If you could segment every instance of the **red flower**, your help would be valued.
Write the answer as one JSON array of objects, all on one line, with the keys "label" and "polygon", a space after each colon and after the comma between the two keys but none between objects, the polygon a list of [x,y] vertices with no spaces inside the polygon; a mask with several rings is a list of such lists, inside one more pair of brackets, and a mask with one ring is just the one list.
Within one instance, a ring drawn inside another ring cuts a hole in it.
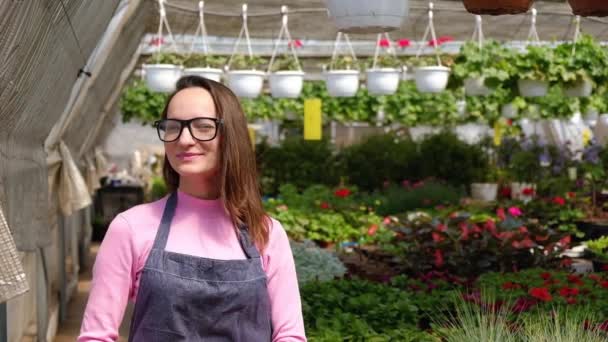
[{"label": "red flower", "polygon": [[568,246],[571,242],[571,236],[569,235],[567,236],[562,238],[559,242],[564,246]]},{"label": "red flower", "polygon": [[568,278],[568,282],[579,285],[583,285],[584,284],[580,277],[576,275],[568,275],[567,280]]},{"label": "red flower", "polygon": [[591,274],[587,277],[597,282],[599,282],[603,279],[602,278],[595,274]]},{"label": "red flower", "polygon": [[496,213],[498,217],[501,221],[504,221],[506,218],[505,212],[503,208],[498,208]]},{"label": "red flower", "polygon": [[509,281],[510,282],[505,282],[502,286],[502,288],[506,290],[515,289],[520,289],[521,287],[521,285],[516,283],[511,282]]},{"label": "red flower", "polygon": [[406,39],[401,39],[400,41],[399,39],[397,43],[400,48],[405,48],[410,46],[411,44],[410,40]]},{"label": "red flower", "polygon": [[502,187],[500,191],[501,197],[506,198],[510,198],[511,196],[511,189],[512,188],[504,186],[506,187]]},{"label": "red flower", "polygon": [[436,40],[431,40],[428,42],[428,46],[432,46],[433,47],[438,46],[444,43],[448,42],[453,41],[453,38],[449,36],[444,36],[440,37]]},{"label": "red flower", "polygon": [[529,188],[525,188],[522,190],[522,194],[526,196],[533,196],[535,194],[535,190],[533,188],[527,187]]},{"label": "red flower", "polygon": [[444,224],[441,223],[436,227],[437,231],[442,232],[448,231],[447,230],[447,226]]},{"label": "red flower", "polygon": [[525,234],[524,235],[529,233],[526,227],[525,226],[521,226],[520,228],[519,226],[519,231],[521,234]]},{"label": "red flower", "polygon": [[368,236],[373,236],[377,231],[379,227],[377,224],[372,224],[369,228],[367,232]]},{"label": "red flower", "polygon": [[162,37],[159,38],[157,37],[150,40],[149,45],[154,46],[158,46],[164,44],[164,41]]},{"label": "red flower", "polygon": [[598,329],[602,330],[603,331],[608,331],[608,320],[607,320],[602,323],[598,325]]},{"label": "red flower", "polygon": [[544,272],[540,274],[540,277],[545,280],[547,280],[551,278],[552,277],[551,273],[547,272]]},{"label": "red flower", "polygon": [[575,296],[579,294],[579,290],[578,288],[574,288],[564,287],[559,290],[559,295],[563,297],[568,297]]},{"label": "red flower", "polygon": [[536,301],[532,299],[520,297],[515,303],[512,308],[512,312],[517,313],[521,313],[527,311],[535,305],[536,305]]},{"label": "red flower", "polygon": [[566,257],[560,261],[560,266],[566,268],[571,266],[573,262],[572,263],[572,259]]},{"label": "red flower", "polygon": [[576,193],[574,192],[568,192],[567,195],[568,198],[572,199],[576,197]]},{"label": "red flower", "polygon": [[302,42],[298,39],[288,42],[288,46],[291,47],[293,45],[294,48],[299,48],[303,46]]},{"label": "red flower", "polygon": [[608,281],[603,280],[603,281],[600,282],[600,286],[603,288],[608,288]]},{"label": "red flower", "polygon": [[568,304],[572,305],[577,303],[577,299],[573,297],[570,297],[566,299],[567,304]]},{"label": "red flower", "polygon": [[325,202],[323,202],[320,204],[320,208],[323,209],[329,209],[330,207],[329,203]]},{"label": "red flower", "polygon": [[535,240],[539,242],[543,242],[548,240],[549,238],[549,236],[548,235],[544,236],[535,235]]},{"label": "red flower", "polygon": [[558,205],[561,206],[565,205],[566,203],[565,199],[561,197],[557,196],[552,199],[552,201],[553,203]]},{"label": "red flower", "polygon": [[390,47],[391,43],[390,40],[386,39],[381,39],[378,43],[379,46],[382,47]]},{"label": "red flower", "polygon": [[608,264],[604,264],[603,266],[602,264],[601,271],[605,272],[608,271]]},{"label": "red flower", "polygon": [[441,250],[437,249],[436,249],[434,254],[435,262],[435,266],[439,268],[443,266],[444,264],[444,260],[443,255]]},{"label": "red flower", "polygon": [[445,239],[440,233],[436,232],[432,232],[432,238],[434,242],[439,243],[437,242],[441,242]]},{"label": "red flower", "polygon": [[530,295],[535,298],[545,302],[548,302],[552,300],[552,297],[547,288],[541,287],[543,288],[531,288],[529,292]]},{"label": "red flower", "polygon": [[507,119],[507,124],[508,126],[512,126],[513,120],[511,119]]},{"label": "red flower", "polygon": [[351,192],[349,189],[345,188],[341,188],[339,189],[338,189],[334,192],[335,196],[342,198],[344,198],[348,197],[351,193]]}]

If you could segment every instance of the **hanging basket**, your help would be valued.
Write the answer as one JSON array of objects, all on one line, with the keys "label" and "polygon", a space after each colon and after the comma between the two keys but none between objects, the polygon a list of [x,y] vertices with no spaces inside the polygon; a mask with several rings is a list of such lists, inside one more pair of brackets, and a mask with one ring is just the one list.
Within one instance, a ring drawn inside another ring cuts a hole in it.
[{"label": "hanging basket", "polygon": [[295,98],[299,97],[302,90],[304,77],[305,73],[301,71],[278,71],[269,75],[269,83],[271,94],[273,98]]},{"label": "hanging basket", "polygon": [[504,104],[501,108],[501,113],[502,117],[509,119],[513,119],[517,117],[519,113],[519,111],[517,107],[512,103]]},{"label": "hanging basket", "polygon": [[220,69],[214,68],[210,68],[204,67],[206,68],[188,68],[184,69],[183,74],[186,75],[193,75],[203,77],[214,81],[219,82],[221,81],[221,77],[223,73],[224,72]]},{"label": "hanging basket", "polygon": [[351,97],[355,95],[358,89],[359,85],[359,71],[355,70],[333,70],[325,73],[326,83],[327,90],[330,96],[335,97]]},{"label": "hanging basket", "polygon": [[468,78],[464,80],[464,86],[466,95],[473,96],[487,96],[491,94],[492,90],[485,85],[485,77],[478,77],[476,78]]},{"label": "hanging basket", "polygon": [[603,17],[608,16],[608,2],[601,0],[568,0],[573,11],[574,15],[585,16],[590,16]]},{"label": "hanging basket", "polygon": [[402,73],[400,69],[392,68],[382,68],[378,69],[371,69],[366,72],[367,76],[367,80],[366,85],[369,93],[373,95],[387,95],[394,94],[397,90]]},{"label": "hanging basket", "polygon": [[182,71],[182,67],[177,65],[169,64],[151,64],[147,65],[145,63],[143,66],[145,82],[152,91],[158,92],[169,93],[175,90],[177,80],[181,77]]},{"label": "hanging basket", "polygon": [[591,81],[587,80],[581,80],[577,82],[572,86],[567,88],[564,88],[564,92],[566,96],[571,97],[589,97],[593,90],[593,85]]},{"label": "hanging basket", "polygon": [[549,86],[549,83],[545,81],[532,80],[528,79],[518,79],[518,86],[519,92],[522,96],[527,97],[542,97],[547,95]]},{"label": "hanging basket", "polygon": [[530,8],[532,4],[533,0],[463,0],[464,5],[468,12],[475,14],[497,15],[526,13]]},{"label": "hanging basket", "polygon": [[255,98],[259,96],[262,90],[265,73],[261,71],[253,70],[236,70],[227,72],[228,87],[239,97],[248,98]]},{"label": "hanging basket", "polygon": [[330,16],[333,20],[339,31],[347,33],[380,33],[392,31],[400,28],[404,20],[408,16],[409,0],[325,0]]},{"label": "hanging basket", "polygon": [[491,202],[497,200],[498,188],[498,184],[494,183],[471,183],[471,197],[476,200],[484,202]]},{"label": "hanging basket", "polygon": [[450,72],[450,68],[443,66],[428,66],[426,67],[419,67],[415,69],[415,80],[418,91],[424,93],[438,93],[443,91],[447,86],[448,81]]}]

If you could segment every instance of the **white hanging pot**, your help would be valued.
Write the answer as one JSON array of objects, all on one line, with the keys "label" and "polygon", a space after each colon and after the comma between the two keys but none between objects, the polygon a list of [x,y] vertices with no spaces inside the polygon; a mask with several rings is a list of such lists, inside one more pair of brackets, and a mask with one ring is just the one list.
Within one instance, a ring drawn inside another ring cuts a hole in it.
[{"label": "white hanging pot", "polygon": [[205,68],[188,68],[184,69],[183,74],[186,75],[193,75],[202,77],[218,82],[220,82],[223,72],[221,69],[204,67]]},{"label": "white hanging pot", "polygon": [[182,71],[182,67],[177,65],[169,64],[144,64],[143,66],[145,82],[152,91],[158,92],[169,93],[175,90],[177,80],[181,77]]},{"label": "white hanging pot", "polygon": [[599,115],[598,111],[592,108],[591,108],[589,109],[588,109],[583,118],[583,119],[588,126],[593,127],[597,124],[597,122]]},{"label": "white hanging pot", "polygon": [[471,195],[473,199],[485,202],[495,201],[497,197],[498,191],[498,184],[494,183],[471,183]]},{"label": "white hanging pot", "polygon": [[564,88],[564,93],[569,97],[589,97],[593,90],[593,85],[591,81],[587,80],[580,80],[570,87]]},{"label": "white hanging pot", "polygon": [[272,97],[277,98],[298,98],[302,90],[304,77],[305,73],[301,71],[278,71],[269,75],[269,84]]},{"label": "white hanging pot", "polygon": [[402,73],[400,69],[392,68],[382,68],[378,69],[371,69],[366,72],[367,76],[367,80],[366,84],[369,93],[373,95],[385,95],[394,94],[397,90],[399,84],[401,73]]},{"label": "white hanging pot", "polygon": [[415,69],[415,80],[418,91],[425,93],[438,93],[443,91],[447,86],[448,81],[450,72],[450,68],[443,66],[428,66],[426,67],[419,67]]},{"label": "white hanging pot", "polygon": [[545,81],[532,80],[528,79],[518,79],[518,86],[519,92],[522,96],[527,97],[542,97],[547,95],[549,86],[549,83]]},{"label": "white hanging pot", "polygon": [[359,85],[359,71],[355,70],[333,70],[325,73],[326,83],[327,90],[330,96],[335,97],[351,97],[355,95],[358,89]]},{"label": "white hanging pot", "polygon": [[501,113],[502,117],[509,119],[513,119],[517,117],[518,113],[518,109],[513,103],[509,103],[504,105],[501,107]]},{"label": "white hanging pot", "polygon": [[333,20],[339,31],[347,33],[382,33],[392,31],[401,27],[402,23],[408,14],[409,0],[325,0],[330,16]]},{"label": "white hanging pot", "polygon": [[255,98],[259,96],[262,90],[265,73],[261,71],[253,70],[236,70],[227,72],[228,87],[239,97],[250,98]]},{"label": "white hanging pot", "polygon": [[464,86],[466,95],[473,96],[487,96],[491,94],[492,90],[485,85],[485,77],[478,77],[476,78],[468,78],[464,80]]}]

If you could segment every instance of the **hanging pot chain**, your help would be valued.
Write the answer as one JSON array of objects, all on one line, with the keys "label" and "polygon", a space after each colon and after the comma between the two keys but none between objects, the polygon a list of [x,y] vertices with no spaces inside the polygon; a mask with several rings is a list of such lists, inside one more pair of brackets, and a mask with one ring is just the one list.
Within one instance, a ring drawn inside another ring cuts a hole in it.
[{"label": "hanging pot chain", "polygon": [[168,21],[166,17],[166,10],[164,4],[165,0],[158,0],[159,6],[159,17],[160,15],[159,25],[157,33],[158,41],[156,52],[157,64],[160,60],[160,56],[161,50],[163,43],[162,44],[163,30],[163,25],[166,26],[167,31],[169,35],[175,52],[179,51],[178,50],[171,30]]},{"label": "hanging pot chain", "polygon": [[242,4],[242,27],[238,37],[234,45],[232,53],[226,67],[229,70],[231,64],[237,49],[244,34],[245,36],[249,57],[252,58],[253,54],[251,44],[247,23],[247,4]]},{"label": "hanging pot chain", "polygon": [[539,43],[540,41],[536,26],[537,20],[537,12],[536,8],[532,8],[531,13],[531,24],[530,29],[528,35],[527,42],[525,43],[529,44],[532,41],[536,42],[534,43]]},{"label": "hanging pot chain", "polygon": [[576,44],[578,41],[580,37],[581,33],[581,17],[577,15],[575,18],[575,29],[573,41],[573,47],[571,57],[573,58],[576,52]]},{"label": "hanging pot chain", "polygon": [[387,32],[383,32],[385,33],[380,33],[377,35],[376,46],[374,56],[372,69],[376,69],[378,57],[379,57],[380,48],[382,37],[383,36],[384,36],[389,45],[388,48],[388,53],[392,54],[392,56],[396,58],[397,56],[395,50],[391,45],[391,41],[390,37]]},{"label": "hanging pot chain", "polygon": [[428,14],[429,22],[425,31],[422,41],[416,54],[416,58],[418,59],[424,47],[424,43],[427,39],[430,32],[431,37],[435,51],[438,66],[442,66],[442,65],[439,53],[439,43],[437,40],[436,34],[433,21],[433,10],[434,6],[433,2],[429,2],[429,9]]},{"label": "hanging pot chain", "polygon": [[337,54],[338,48],[341,41],[341,38],[344,37],[346,44],[353,59],[353,62],[357,62],[357,59],[350,41],[348,34],[343,33],[338,31],[337,36],[334,45],[332,56],[330,63],[330,70],[333,70],[333,68]]},{"label": "hanging pot chain", "polygon": [[477,41],[479,49],[482,50],[483,46],[484,39],[482,18],[480,15],[476,15],[475,18],[475,27],[471,41]]},{"label": "hanging pot chain", "polygon": [[200,33],[202,40],[203,45],[202,46],[204,55],[208,55],[210,51],[209,47],[208,38],[206,27],[204,20],[204,1],[199,1],[198,8],[199,6],[199,24],[193,38],[190,49],[188,55],[189,57],[194,51],[194,47],[196,39]]},{"label": "hanging pot chain", "polygon": [[268,66],[268,73],[270,73],[277,53],[282,39],[284,34],[285,34],[288,42],[288,46],[295,60],[298,70],[301,71],[301,66],[297,55],[294,46],[295,44],[288,29],[288,7],[284,5],[285,6],[281,6],[282,21],[282,25],[279,33],[278,38],[274,46],[274,47],[270,62]]}]

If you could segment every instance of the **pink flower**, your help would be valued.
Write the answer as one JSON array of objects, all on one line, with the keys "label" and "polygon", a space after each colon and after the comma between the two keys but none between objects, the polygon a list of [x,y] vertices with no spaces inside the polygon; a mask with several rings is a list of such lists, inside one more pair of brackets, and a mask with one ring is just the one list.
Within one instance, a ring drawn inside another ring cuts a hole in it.
[{"label": "pink flower", "polygon": [[496,213],[498,217],[501,221],[504,221],[506,218],[505,212],[503,208],[498,208]]},{"label": "pink flower", "polygon": [[509,214],[514,217],[517,217],[522,215],[522,212],[520,208],[516,207],[512,207],[508,209]]},{"label": "pink flower", "polygon": [[552,202],[557,205],[562,206],[566,204],[566,202],[564,198],[557,196],[556,197],[552,199]]},{"label": "pink flower", "polygon": [[377,224],[372,224],[369,228],[367,232],[368,235],[371,236],[375,235],[379,227]]},{"label": "pink flower", "polygon": [[386,39],[381,39],[378,43],[378,44],[380,47],[384,47],[386,48],[390,47],[391,43],[390,40]]},{"label": "pink flower", "polygon": [[151,39],[149,43],[150,46],[158,46],[164,44],[164,41],[162,37],[158,37]]},{"label": "pink flower", "polygon": [[320,208],[323,209],[329,209],[330,207],[330,206],[327,202],[323,202],[320,204]]},{"label": "pink flower", "polygon": [[443,255],[441,250],[437,249],[434,254],[435,260],[435,266],[439,268],[443,266],[444,264],[444,260]]},{"label": "pink flower", "polygon": [[303,46],[302,42],[298,39],[291,41],[287,45],[291,47],[293,45],[294,48],[299,48]]},{"label": "pink flower", "polygon": [[428,42],[428,46],[438,46],[444,43],[448,42],[453,41],[453,38],[449,36],[444,36],[440,37],[436,40],[431,40]]},{"label": "pink flower", "polygon": [[445,239],[440,233],[436,232],[432,232],[432,237],[433,241],[437,243],[441,242]]},{"label": "pink flower", "polygon": [[402,39],[398,41],[398,46],[401,48],[405,48],[410,46],[411,44],[410,40],[406,39]]}]

